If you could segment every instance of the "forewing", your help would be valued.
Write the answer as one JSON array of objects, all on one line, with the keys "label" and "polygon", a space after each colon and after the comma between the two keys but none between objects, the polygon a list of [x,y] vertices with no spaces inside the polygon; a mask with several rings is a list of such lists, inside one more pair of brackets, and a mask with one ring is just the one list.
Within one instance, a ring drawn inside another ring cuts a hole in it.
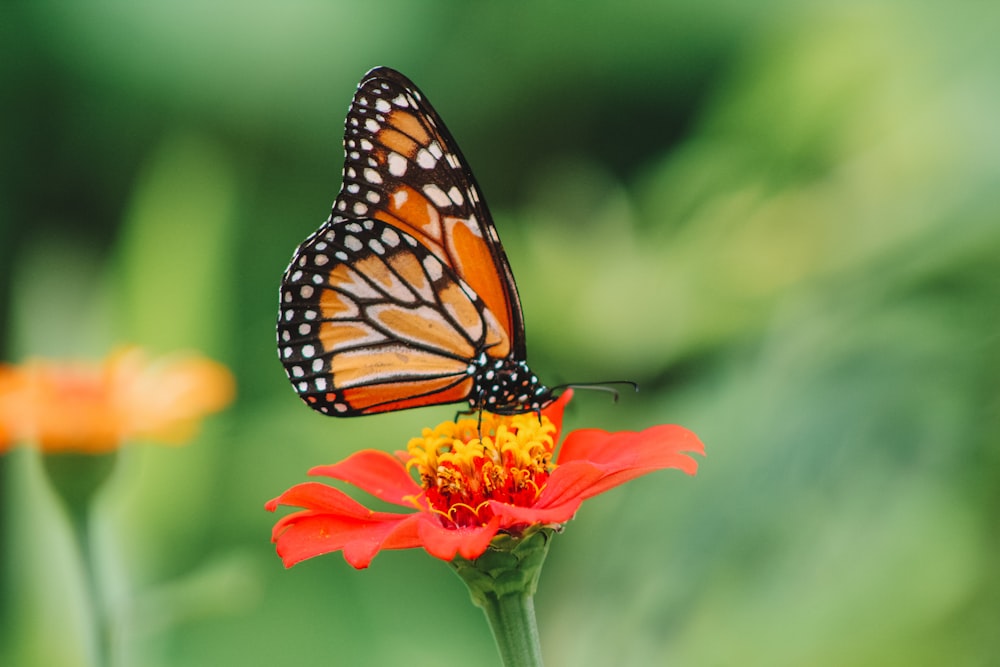
[{"label": "forewing", "polygon": [[344,183],[330,219],[334,224],[360,218],[375,218],[408,233],[454,271],[477,294],[505,331],[511,347],[489,349],[489,355],[501,358],[513,352],[517,359],[525,359],[522,311],[510,266],[479,188],[459,148],[435,110],[414,84],[401,74],[388,68],[375,68],[364,77],[353,99],[345,124],[345,150]]}]

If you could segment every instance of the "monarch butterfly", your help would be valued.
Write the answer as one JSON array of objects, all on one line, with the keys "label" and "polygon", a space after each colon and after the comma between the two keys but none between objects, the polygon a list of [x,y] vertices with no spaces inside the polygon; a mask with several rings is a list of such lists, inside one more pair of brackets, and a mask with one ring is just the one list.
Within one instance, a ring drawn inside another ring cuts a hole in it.
[{"label": "monarch butterfly", "polygon": [[280,359],[297,393],[313,409],[332,416],[354,416],[465,401],[473,408],[507,415],[539,410],[555,400],[552,392],[527,367],[523,316],[513,274],[483,196],[458,146],[429,101],[409,79],[388,67],[377,67],[362,77],[345,121],[343,184],[327,220],[297,248],[282,279],[277,333]]}]

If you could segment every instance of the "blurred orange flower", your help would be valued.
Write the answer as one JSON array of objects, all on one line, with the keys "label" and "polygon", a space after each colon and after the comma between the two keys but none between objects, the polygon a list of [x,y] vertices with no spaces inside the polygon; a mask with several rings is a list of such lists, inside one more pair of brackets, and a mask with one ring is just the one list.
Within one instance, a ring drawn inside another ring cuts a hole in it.
[{"label": "blurred orange flower", "polygon": [[235,395],[235,381],[226,366],[200,356],[188,355],[151,360],[140,348],[129,347],[114,352],[101,362],[66,361],[31,359],[20,365],[0,364],[0,453],[19,442],[31,443],[47,453],[70,452],[97,454],[113,451],[128,440],[150,440],[171,444],[182,444],[194,435],[203,416],[226,407]]}]

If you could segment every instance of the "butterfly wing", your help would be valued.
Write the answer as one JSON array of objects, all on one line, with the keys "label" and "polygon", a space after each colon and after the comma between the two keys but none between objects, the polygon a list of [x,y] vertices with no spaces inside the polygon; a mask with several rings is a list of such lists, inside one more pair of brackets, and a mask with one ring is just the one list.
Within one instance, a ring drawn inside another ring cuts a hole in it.
[{"label": "butterfly wing", "polygon": [[453,138],[429,102],[409,79],[388,68],[376,68],[362,78],[345,122],[343,186],[327,221],[298,248],[283,278],[278,329],[280,355],[292,384],[309,406],[329,415],[350,416],[468,400],[474,405],[511,413],[540,408],[552,395],[526,367],[523,319],[515,283],[494,225],[478,187]]},{"label": "butterfly wing", "polygon": [[486,305],[506,333],[510,347],[499,346],[488,353],[500,359],[511,354],[522,361],[526,356],[523,319],[518,294],[510,266],[479,188],[454,139],[433,107],[411,81],[393,69],[378,67],[365,74],[352,101],[345,124],[345,147],[344,184],[331,212],[333,222],[362,217],[376,218],[410,234],[464,280]]},{"label": "butterfly wing", "polygon": [[282,360],[297,392],[311,407],[329,415],[349,416],[466,400],[472,387],[474,367],[471,362],[481,349],[501,344],[506,334],[471,288],[413,236],[377,219],[367,219],[323,227],[301,245],[283,280],[278,332]]}]

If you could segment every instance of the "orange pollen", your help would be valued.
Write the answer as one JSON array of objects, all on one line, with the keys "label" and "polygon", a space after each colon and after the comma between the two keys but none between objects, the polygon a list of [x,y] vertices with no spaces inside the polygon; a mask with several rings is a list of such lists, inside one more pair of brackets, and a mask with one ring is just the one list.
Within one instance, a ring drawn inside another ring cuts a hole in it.
[{"label": "orange pollen", "polygon": [[425,428],[420,437],[411,439],[407,446],[408,455],[407,470],[416,470],[431,510],[455,527],[483,525],[493,517],[488,502],[494,500],[520,506],[533,505],[555,466],[552,462],[556,426],[546,417],[532,413],[510,416],[502,416],[482,411],[481,422],[473,417],[441,423],[433,429]]}]

